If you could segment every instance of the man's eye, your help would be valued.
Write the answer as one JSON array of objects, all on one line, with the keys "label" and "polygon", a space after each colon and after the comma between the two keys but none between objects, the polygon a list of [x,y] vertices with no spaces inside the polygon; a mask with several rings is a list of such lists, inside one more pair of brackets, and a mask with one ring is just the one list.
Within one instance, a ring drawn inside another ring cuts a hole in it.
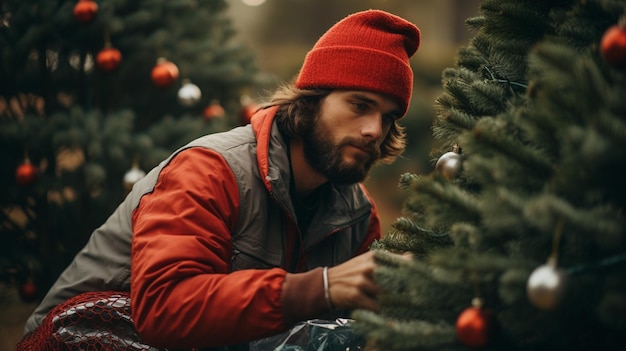
[{"label": "man's eye", "polygon": [[357,102],[352,103],[352,104],[356,111],[363,112],[363,111],[367,111],[368,107],[368,105],[364,103],[358,102]]}]

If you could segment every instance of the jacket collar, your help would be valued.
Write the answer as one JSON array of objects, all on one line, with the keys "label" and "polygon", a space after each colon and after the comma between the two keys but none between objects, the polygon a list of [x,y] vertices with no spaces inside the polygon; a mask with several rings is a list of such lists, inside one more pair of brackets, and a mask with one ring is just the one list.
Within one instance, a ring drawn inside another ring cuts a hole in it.
[{"label": "jacket collar", "polygon": [[272,136],[272,130],[274,118],[279,106],[273,106],[257,111],[251,118],[251,123],[257,142],[257,161],[261,177],[268,191],[272,192],[272,186],[269,178],[268,177],[270,167],[269,163],[270,143]]}]

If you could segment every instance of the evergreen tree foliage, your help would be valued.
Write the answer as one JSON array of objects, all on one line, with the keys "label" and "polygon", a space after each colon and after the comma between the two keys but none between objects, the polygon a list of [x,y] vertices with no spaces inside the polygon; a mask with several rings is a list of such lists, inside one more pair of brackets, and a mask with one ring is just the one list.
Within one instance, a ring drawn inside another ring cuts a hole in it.
[{"label": "evergreen tree foliage", "polygon": [[[92,21],[80,22],[73,12],[79,0],[8,0],[0,3],[0,157],[3,165],[0,175],[0,282],[19,287],[28,282],[35,284],[39,294],[28,293],[26,299],[35,299],[43,294],[86,241],[92,230],[103,222],[121,201],[132,183],[124,185],[124,175],[135,166],[146,172],[177,148],[198,136],[223,130],[240,124],[241,97],[249,93],[255,83],[256,68],[252,53],[234,39],[235,31],[227,12],[227,3],[223,0],[96,0],[97,11]],[[159,87],[152,79],[151,73],[159,58],[165,58],[177,66],[180,75],[169,86]],[[103,70],[97,59],[98,52],[109,47],[118,49],[122,56],[118,66],[112,70]],[[27,158],[39,174],[33,184],[19,185],[15,171]],[[177,94],[187,79],[200,88],[201,96],[182,103]],[[215,100],[227,112],[223,118],[206,119],[202,111]]]},{"label": "evergreen tree foliage", "polygon": [[[393,228],[376,246],[380,266],[375,277],[384,288],[381,313],[355,311],[356,327],[367,336],[374,350],[461,350],[469,348],[459,337],[457,319],[476,297],[481,298],[495,323],[484,350],[626,350],[626,189],[626,71],[604,61],[600,44],[603,34],[626,14],[626,0],[484,0],[480,6],[480,15],[465,22],[476,32],[471,42],[458,50],[457,65],[443,71],[443,93],[439,96],[432,132],[438,145],[431,154],[433,162],[455,145],[462,147],[462,172],[449,180],[436,171],[429,174],[404,174],[399,181],[408,194],[403,217],[396,219]],[[556,269],[564,274],[553,304],[543,308],[529,298],[528,282],[535,269],[550,261],[556,260]],[[413,252],[412,260],[398,259],[387,252]]]}]

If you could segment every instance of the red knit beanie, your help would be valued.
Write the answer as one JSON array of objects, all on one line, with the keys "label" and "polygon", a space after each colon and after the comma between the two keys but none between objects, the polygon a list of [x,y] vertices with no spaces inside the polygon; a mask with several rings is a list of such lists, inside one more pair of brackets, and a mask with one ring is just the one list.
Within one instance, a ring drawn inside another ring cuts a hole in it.
[{"label": "red knit beanie", "polygon": [[396,99],[401,106],[402,116],[406,113],[411,98],[413,83],[413,73],[408,60],[416,51],[420,42],[420,31],[418,27],[402,18],[380,10],[367,10],[350,15],[337,23],[322,36],[307,55],[295,83],[296,88],[352,89],[372,91],[388,95]]}]

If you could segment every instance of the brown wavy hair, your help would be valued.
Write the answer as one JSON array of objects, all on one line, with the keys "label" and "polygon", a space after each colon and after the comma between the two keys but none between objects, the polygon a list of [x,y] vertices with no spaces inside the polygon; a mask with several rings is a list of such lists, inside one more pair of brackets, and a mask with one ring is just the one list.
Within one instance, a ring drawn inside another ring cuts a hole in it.
[{"label": "brown wavy hair", "polygon": [[[302,132],[312,127],[320,112],[322,99],[328,95],[333,91],[326,89],[301,89],[297,88],[292,84],[285,84],[278,88],[263,107],[280,106],[276,115],[276,121],[281,133],[291,138],[297,138],[301,136]],[[404,127],[400,125],[396,121],[392,124],[388,133],[380,147],[381,155],[380,162],[388,164],[393,162],[399,156],[403,153],[406,147],[406,135]]]}]

